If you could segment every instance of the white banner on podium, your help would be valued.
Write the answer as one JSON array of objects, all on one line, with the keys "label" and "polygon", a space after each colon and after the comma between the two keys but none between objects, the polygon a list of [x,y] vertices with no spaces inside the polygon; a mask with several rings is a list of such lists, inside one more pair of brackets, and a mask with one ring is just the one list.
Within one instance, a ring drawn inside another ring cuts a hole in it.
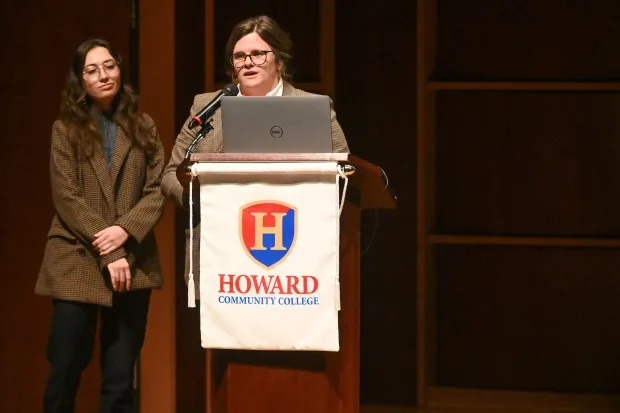
[{"label": "white banner on podium", "polygon": [[201,237],[196,242],[200,242],[200,321],[202,347],[207,348],[270,350],[306,350],[339,351],[338,325],[339,295],[339,171],[336,162],[291,163],[201,163],[193,166],[193,173],[200,179]]}]

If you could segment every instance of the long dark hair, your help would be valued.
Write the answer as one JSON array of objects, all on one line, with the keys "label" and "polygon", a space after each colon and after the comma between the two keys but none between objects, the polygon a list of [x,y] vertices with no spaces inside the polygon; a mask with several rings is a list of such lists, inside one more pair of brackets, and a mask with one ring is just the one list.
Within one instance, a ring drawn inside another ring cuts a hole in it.
[{"label": "long dark hair", "polygon": [[122,128],[135,145],[140,146],[149,157],[155,150],[155,139],[139,106],[139,98],[127,82],[120,54],[114,50],[107,41],[100,39],[90,39],[80,44],[73,55],[66,84],[62,93],[60,109],[60,119],[68,130],[68,139],[79,155],[88,158],[92,156],[96,145],[101,145],[101,135],[97,127],[96,121],[93,115],[93,102],[86,92],[83,81],[83,73],[86,56],[91,49],[98,47],[106,48],[117,62],[120,70],[120,88],[112,104],[114,121]]}]

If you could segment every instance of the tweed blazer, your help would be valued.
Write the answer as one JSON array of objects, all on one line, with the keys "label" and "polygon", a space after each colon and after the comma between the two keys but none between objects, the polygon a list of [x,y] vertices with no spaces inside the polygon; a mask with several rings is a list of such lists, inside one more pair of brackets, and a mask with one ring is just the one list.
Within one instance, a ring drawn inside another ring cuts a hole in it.
[{"label": "tweed blazer", "polygon": [[[66,129],[60,120],[53,124],[51,139],[50,171],[52,195],[56,211],[48,235],[48,239],[34,293],[59,299],[112,306],[113,296],[107,265],[121,258],[127,258],[132,276],[132,290],[162,288],[162,279],[156,239],[153,231],[163,212],[165,201],[159,188],[164,164],[164,153],[156,126],[149,116],[144,114],[157,141],[156,152],[149,158],[139,146],[134,146],[120,125],[116,129],[116,142],[110,168],[107,164],[101,144],[96,146],[93,156],[88,159],[78,159],[76,152],[69,142]],[[102,258],[93,248],[94,234],[113,225],[120,225],[130,235],[125,245]]]},{"label": "tweed blazer", "polygon": [[[177,137],[169,162],[164,170],[161,186],[163,194],[174,201],[176,205],[188,211],[189,205],[189,193],[188,188],[182,186],[177,177],[176,173],[177,169],[184,159],[186,150],[197,134],[198,128],[192,130],[188,129],[187,125],[192,116],[209,103],[215,97],[218,92],[214,92],[196,95],[188,118]],[[212,119],[213,128],[196,146],[194,152],[218,153],[223,151],[223,138],[221,112],[218,108]],[[193,274],[196,291],[196,297],[200,297],[199,292],[199,248],[200,230],[199,190],[196,180],[194,182],[193,192],[194,196],[194,220],[193,267]],[[333,102],[329,100],[332,105],[331,116],[333,151],[340,153],[349,153],[349,148],[344,134],[333,109]],[[283,96],[304,96],[313,94],[296,88],[284,81],[283,86]],[[186,230],[185,265],[185,278],[187,283],[189,272],[189,230]]]}]

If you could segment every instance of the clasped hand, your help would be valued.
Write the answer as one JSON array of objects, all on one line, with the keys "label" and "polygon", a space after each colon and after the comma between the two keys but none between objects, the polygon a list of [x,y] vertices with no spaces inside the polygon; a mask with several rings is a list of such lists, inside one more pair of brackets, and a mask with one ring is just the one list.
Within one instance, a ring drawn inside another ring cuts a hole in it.
[{"label": "clasped hand", "polygon": [[110,276],[112,286],[113,290],[118,292],[129,291],[131,288],[131,273],[128,262],[126,258],[122,258],[107,265]]},{"label": "clasped hand", "polygon": [[[122,227],[114,225],[107,228],[95,234],[95,239],[92,245],[102,256],[109,254],[124,245],[128,238],[128,233]],[[131,290],[131,273],[128,262],[126,258],[121,258],[107,265],[113,290],[119,292]]]},{"label": "clasped hand", "polygon": [[102,257],[114,251],[124,245],[128,238],[128,234],[121,226],[113,225],[95,234],[95,239],[92,245],[99,252]]}]

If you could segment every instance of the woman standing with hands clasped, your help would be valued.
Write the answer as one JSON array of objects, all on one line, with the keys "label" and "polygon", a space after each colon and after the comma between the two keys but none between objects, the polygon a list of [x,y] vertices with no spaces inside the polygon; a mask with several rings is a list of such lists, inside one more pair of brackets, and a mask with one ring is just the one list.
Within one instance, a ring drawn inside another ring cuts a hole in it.
[{"label": "woman standing with hands clasped", "polygon": [[56,214],[53,219],[35,291],[39,295],[52,296],[54,305],[47,354],[51,367],[44,395],[44,413],[72,413],[81,373],[91,360],[98,317],[101,316],[100,346],[101,350],[100,364],[102,376],[100,413],[133,412],[134,367],[144,341],[151,289],[162,287],[162,281],[157,246],[153,230],[163,213],[164,201],[159,186],[164,163],[163,148],[153,119],[139,110],[138,97],[126,82],[120,56],[104,40],[94,39],[83,42],[74,53],[67,82],[63,92],[60,117],[52,127],[50,167],[51,187]]}]

